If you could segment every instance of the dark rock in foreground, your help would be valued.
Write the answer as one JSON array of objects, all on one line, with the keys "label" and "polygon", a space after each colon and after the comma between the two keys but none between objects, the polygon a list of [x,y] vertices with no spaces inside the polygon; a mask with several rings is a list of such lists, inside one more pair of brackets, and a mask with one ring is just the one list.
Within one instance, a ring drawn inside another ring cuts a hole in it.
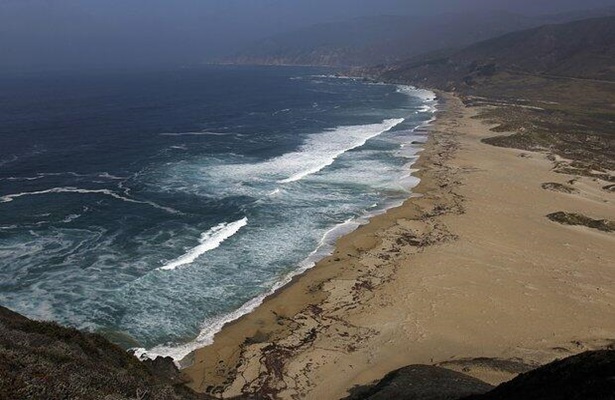
[{"label": "dark rock in foreground", "polygon": [[548,364],[533,371],[523,374],[512,380],[499,386],[494,390],[482,395],[468,397],[463,400],[515,400],[519,399],[528,400],[611,400],[615,399],[615,351],[611,350],[588,352]]},{"label": "dark rock in foreground", "polygon": [[0,306],[0,399],[39,399],[43,400],[76,399],[83,400],[106,399],[121,400],[128,399],[151,400],[208,399],[206,395],[198,395],[179,383],[179,373],[170,360],[161,359],[149,363],[150,368],[133,356],[100,335],[84,333],[74,329],[65,328],[53,323],[33,321]]},{"label": "dark rock in foreground", "polygon": [[382,400],[389,399],[422,400],[615,400],[615,350],[602,350],[588,352],[551,363],[532,371],[521,374],[511,381],[502,384],[494,389],[489,385],[475,378],[439,367],[420,365],[409,366],[389,373],[379,382],[373,386],[359,387],[352,390],[351,395],[343,400]]},{"label": "dark rock in foreground", "polygon": [[386,400],[390,399],[407,400],[455,400],[468,395],[487,392],[494,387],[475,378],[453,371],[439,367],[423,365],[412,365],[389,373],[378,383],[371,387],[360,387],[352,390],[352,394],[344,400]]}]

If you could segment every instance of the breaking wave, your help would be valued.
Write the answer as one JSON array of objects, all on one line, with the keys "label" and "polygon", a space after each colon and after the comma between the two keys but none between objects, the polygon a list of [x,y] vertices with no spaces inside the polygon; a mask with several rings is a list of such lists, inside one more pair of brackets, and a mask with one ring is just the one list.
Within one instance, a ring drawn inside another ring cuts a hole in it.
[{"label": "breaking wave", "polygon": [[248,224],[247,217],[231,223],[222,223],[214,227],[208,231],[202,234],[199,245],[191,249],[187,253],[167,264],[157,269],[159,270],[173,270],[179,267],[193,263],[197,258],[209,251],[215,249],[221,245],[224,241],[233,236],[242,228]]}]

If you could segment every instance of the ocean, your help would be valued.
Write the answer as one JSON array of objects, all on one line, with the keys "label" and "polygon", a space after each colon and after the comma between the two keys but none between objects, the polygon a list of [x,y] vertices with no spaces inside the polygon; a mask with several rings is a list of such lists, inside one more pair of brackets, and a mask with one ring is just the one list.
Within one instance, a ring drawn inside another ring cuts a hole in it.
[{"label": "ocean", "polygon": [[333,76],[325,69],[213,66],[169,71],[155,71],[33,75],[0,79],[0,304],[32,318],[52,321],[100,333],[126,348],[136,348],[140,354],[169,355],[177,359],[210,342],[222,325],[250,311],[271,293],[331,251],[336,238],[408,198],[417,181],[410,169],[427,137],[418,128],[432,120],[436,102],[432,93],[407,87]]}]

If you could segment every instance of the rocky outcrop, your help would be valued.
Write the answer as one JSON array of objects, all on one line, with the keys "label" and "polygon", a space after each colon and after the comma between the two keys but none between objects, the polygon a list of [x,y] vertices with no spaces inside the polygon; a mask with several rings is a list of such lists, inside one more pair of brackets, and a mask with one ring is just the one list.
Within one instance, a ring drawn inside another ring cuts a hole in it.
[{"label": "rocky outcrop", "polygon": [[514,379],[495,388],[475,378],[440,367],[421,365],[412,365],[389,373],[379,382],[372,386],[355,388],[345,400],[375,400],[394,399],[417,400],[586,400],[615,400],[615,349],[587,352],[548,364],[532,371],[521,374]]},{"label": "rocky outcrop", "polygon": [[502,384],[495,389],[483,395],[469,397],[463,400],[515,400],[519,399],[530,400],[611,400],[615,399],[615,350],[604,350],[584,353],[551,363],[530,372],[521,375],[509,382]]},{"label": "rocky outcrop", "polygon": [[615,48],[612,44],[615,40],[615,17],[611,16],[551,25],[515,32],[477,43],[461,49],[429,53],[414,57],[396,64],[382,66],[380,70],[376,69],[371,74],[386,80],[398,80],[441,89],[458,91],[463,88],[474,87],[501,73],[525,74],[611,81],[615,80]]},{"label": "rocky outcrop", "polygon": [[153,400],[185,400],[208,399],[208,396],[196,394],[184,386],[179,373],[170,359],[158,359],[144,364],[136,358],[100,335],[81,332],[75,329],[66,328],[54,323],[34,321],[0,306],[0,399],[33,399],[50,400],[69,399],[92,400],[105,399],[122,400],[126,399]]},{"label": "rocky outcrop", "polygon": [[477,379],[458,372],[435,366],[421,365],[411,365],[389,373],[376,385],[369,387],[361,387],[354,389],[352,394],[344,400],[385,400],[389,399],[406,400],[455,400],[468,395],[485,393],[494,387]]},{"label": "rocky outcrop", "polygon": [[151,373],[158,377],[162,379],[167,380],[175,384],[184,384],[189,381],[179,370],[171,357],[163,357],[159,356],[154,359],[147,359],[143,361],[143,364],[149,369]]}]

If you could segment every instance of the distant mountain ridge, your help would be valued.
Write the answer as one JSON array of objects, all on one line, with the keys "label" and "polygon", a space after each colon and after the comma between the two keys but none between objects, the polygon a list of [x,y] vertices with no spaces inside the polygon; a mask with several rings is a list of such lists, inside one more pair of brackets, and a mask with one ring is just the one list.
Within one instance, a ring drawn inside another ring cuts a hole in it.
[{"label": "distant mountain ridge", "polygon": [[604,9],[534,17],[529,17],[518,14],[497,11],[471,14],[456,14],[452,13],[426,17],[408,16],[388,16],[368,17],[333,23],[320,24],[264,39],[231,56],[221,59],[220,63],[241,64],[274,65],[364,66],[393,63],[424,53],[445,49],[460,48],[479,41],[499,36],[507,33],[531,28],[551,23],[567,22],[572,20],[609,15],[615,15],[615,7]]},{"label": "distant mountain ridge", "polygon": [[422,55],[396,64],[383,67],[375,73],[381,79],[406,81],[446,89],[461,85],[472,85],[481,80],[503,72],[600,80],[615,81],[615,17],[604,17],[559,24],[547,25],[532,29],[511,33],[471,45],[461,50]]}]

